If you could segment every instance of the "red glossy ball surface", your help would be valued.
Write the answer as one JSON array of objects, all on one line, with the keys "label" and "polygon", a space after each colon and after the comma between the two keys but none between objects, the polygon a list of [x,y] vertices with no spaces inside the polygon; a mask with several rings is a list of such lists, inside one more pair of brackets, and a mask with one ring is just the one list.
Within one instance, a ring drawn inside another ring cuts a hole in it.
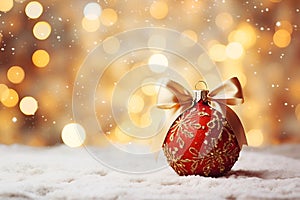
[{"label": "red glossy ball surface", "polygon": [[163,145],[163,150],[170,166],[180,175],[196,175],[216,177],[224,174],[230,170],[238,158],[240,150],[237,140],[230,125],[221,113],[206,103],[201,100],[191,108],[182,113],[173,123],[168,132]]}]

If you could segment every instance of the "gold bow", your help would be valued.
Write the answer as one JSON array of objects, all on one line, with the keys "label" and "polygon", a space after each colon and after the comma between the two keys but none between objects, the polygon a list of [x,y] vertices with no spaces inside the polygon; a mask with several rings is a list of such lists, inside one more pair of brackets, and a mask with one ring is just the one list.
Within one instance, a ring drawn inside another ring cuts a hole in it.
[{"label": "gold bow", "polygon": [[[241,86],[239,81],[235,76],[217,87],[210,92],[203,90],[206,93],[204,98],[206,98],[205,100],[209,102],[213,107],[217,107],[219,111],[226,115],[226,118],[230,126],[231,126],[239,144],[240,148],[245,144],[247,145],[247,142],[244,130],[242,124],[240,120],[234,111],[226,105],[237,105],[243,103],[244,99]],[[180,114],[194,105],[194,103],[200,100],[199,97],[193,95],[201,94],[202,91],[196,90],[194,94],[189,91],[177,82],[169,80],[164,83],[159,92],[158,96],[157,107],[163,109],[171,109],[175,108],[175,111]],[[211,103],[214,102],[214,104]]]}]

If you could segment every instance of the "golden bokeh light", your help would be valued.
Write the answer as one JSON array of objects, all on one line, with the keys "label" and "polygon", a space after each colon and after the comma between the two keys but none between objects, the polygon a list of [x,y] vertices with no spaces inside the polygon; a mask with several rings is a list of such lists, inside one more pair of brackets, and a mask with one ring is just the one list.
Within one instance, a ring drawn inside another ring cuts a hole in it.
[{"label": "golden bokeh light", "polygon": [[14,107],[16,104],[17,106],[17,104],[19,100],[19,96],[17,92],[13,89],[9,89],[8,94],[7,96],[6,94],[6,98],[2,98],[2,104],[7,107]]},{"label": "golden bokeh light", "polygon": [[145,103],[143,99],[140,95],[135,94],[131,96],[128,102],[128,109],[130,113],[137,113],[141,112],[144,108]]},{"label": "golden bokeh light", "polygon": [[217,15],[215,19],[215,23],[219,28],[223,29],[227,29],[231,27],[233,23],[233,19],[231,15],[230,14],[226,12],[222,12]]},{"label": "golden bokeh light", "polygon": [[26,96],[25,98],[24,96],[20,102],[19,106],[22,113],[26,115],[34,115],[38,108],[38,102],[35,100],[36,99],[30,96]]},{"label": "golden bokeh light", "polygon": [[127,143],[132,140],[132,137],[125,133],[118,127],[116,127],[113,132],[113,134],[111,134],[110,138],[115,141],[119,143]]},{"label": "golden bokeh light", "polygon": [[34,1],[32,1],[28,3],[25,8],[25,12],[28,17],[32,19],[36,19],[40,17],[43,12],[43,8],[42,4],[38,3],[40,2]]},{"label": "golden bokeh light", "polygon": [[4,84],[0,84],[0,101],[1,101],[7,98],[9,94],[9,88]]},{"label": "golden bokeh light", "polygon": [[293,31],[293,27],[292,25],[289,21],[285,20],[280,20],[282,21],[278,21],[276,22],[275,31],[282,29],[286,30],[287,31],[288,31],[291,35]]},{"label": "golden bokeh light", "polygon": [[50,56],[47,51],[43,50],[37,50],[33,53],[32,57],[32,61],[35,66],[41,68],[46,67],[50,61]]},{"label": "golden bokeh light", "polygon": [[87,3],[84,8],[83,12],[86,19],[87,18],[89,20],[93,20],[98,19],[98,18],[100,15],[102,10],[100,5],[99,4],[94,2],[89,2],[91,3]]},{"label": "golden bokeh light", "polygon": [[86,133],[84,129],[80,124],[76,123],[71,123],[66,125],[65,125],[62,131],[61,136],[62,139],[64,143],[65,144],[70,147],[75,148],[73,147],[78,147],[84,144],[86,137]]},{"label": "golden bokeh light", "polygon": [[240,43],[236,42],[233,42],[229,43],[226,47],[226,54],[229,58],[233,59],[237,59],[241,58],[244,53],[244,51],[243,47]]},{"label": "golden bokeh light", "polygon": [[156,95],[159,89],[159,87],[153,84],[146,84],[142,86],[141,89],[143,93],[149,96],[153,96]]},{"label": "golden bokeh light", "polygon": [[142,83],[141,90],[144,94],[149,96],[153,96],[157,95],[160,86],[156,84],[158,82],[155,79],[151,78],[146,78]]},{"label": "golden bokeh light", "polygon": [[120,42],[118,38],[113,36],[106,38],[103,42],[103,48],[105,52],[110,54],[114,54],[119,51],[120,46]]},{"label": "golden bokeh light", "polygon": [[25,76],[25,73],[23,69],[19,66],[12,66],[12,68],[11,66],[7,72],[7,77],[9,81],[15,84],[21,83],[23,80]]},{"label": "golden bokeh light", "polygon": [[249,48],[253,46],[256,42],[256,32],[254,28],[250,25],[249,24],[241,23],[238,28],[230,33],[228,37],[228,41],[231,42],[237,42],[243,45],[244,48]]},{"label": "golden bokeh light", "polygon": [[103,10],[101,15],[100,18],[101,23],[106,26],[110,26],[114,25],[117,21],[118,20],[118,16],[115,10],[110,8],[107,8]]},{"label": "golden bokeh light", "polygon": [[169,11],[167,3],[163,1],[155,1],[151,4],[150,9],[150,13],[153,18],[158,19],[164,19],[168,14],[168,9]]},{"label": "golden bokeh light", "polygon": [[51,32],[51,27],[49,23],[45,21],[39,21],[41,22],[37,22],[34,26],[33,29],[33,33],[36,38],[40,40],[45,40],[50,36]]},{"label": "golden bokeh light", "polygon": [[221,62],[225,60],[226,60],[227,56],[226,58],[226,46],[221,44],[216,44],[212,45],[209,49],[209,55],[212,60],[217,62]]},{"label": "golden bokeh light", "polygon": [[257,147],[262,145],[264,142],[264,137],[262,131],[259,129],[253,129],[251,130],[246,134],[249,147],[250,146]]},{"label": "golden bokeh light", "polygon": [[144,113],[141,117],[141,119],[140,117],[139,127],[144,128],[150,126],[152,122],[152,119],[149,113]]},{"label": "golden bokeh light", "polygon": [[149,58],[148,63],[150,70],[156,73],[160,73],[164,72],[167,68],[168,64],[168,60],[166,56],[162,54],[154,54]]},{"label": "golden bokeh light", "polygon": [[180,38],[180,42],[185,46],[190,47],[188,46],[193,46],[196,42],[197,44],[198,38],[198,36],[196,32],[192,30],[187,30],[183,31]]},{"label": "golden bokeh light", "polygon": [[274,43],[277,47],[281,48],[285,48],[286,47],[290,44],[291,40],[291,36],[289,32],[288,31],[284,29],[279,29],[281,30],[278,30],[274,33],[273,38]]},{"label": "golden bokeh light", "polygon": [[96,19],[94,19],[92,20],[85,17],[82,20],[82,26],[85,31],[90,32],[94,32],[98,30],[100,26],[100,23],[98,18]]},{"label": "golden bokeh light", "polygon": [[9,11],[13,8],[14,2],[13,0],[1,0],[0,3],[0,11],[4,12],[8,12]]}]

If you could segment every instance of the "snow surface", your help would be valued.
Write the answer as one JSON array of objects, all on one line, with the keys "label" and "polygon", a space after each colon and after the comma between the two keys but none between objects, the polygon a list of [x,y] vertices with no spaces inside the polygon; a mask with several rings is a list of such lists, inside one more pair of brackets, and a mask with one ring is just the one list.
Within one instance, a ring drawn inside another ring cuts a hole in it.
[{"label": "snow surface", "polygon": [[197,176],[179,177],[169,166],[163,169],[153,173],[143,174],[128,174],[117,172],[103,166],[89,155],[84,148],[71,149],[65,146],[61,146],[44,148],[36,148],[17,145],[8,146],[0,145],[0,199],[109,199],[113,200],[122,199],[128,199],[132,200],[137,199],[300,199],[300,145],[286,145],[261,149],[255,148],[244,147],[241,153],[238,161],[233,168],[226,176],[218,178],[208,178]]}]

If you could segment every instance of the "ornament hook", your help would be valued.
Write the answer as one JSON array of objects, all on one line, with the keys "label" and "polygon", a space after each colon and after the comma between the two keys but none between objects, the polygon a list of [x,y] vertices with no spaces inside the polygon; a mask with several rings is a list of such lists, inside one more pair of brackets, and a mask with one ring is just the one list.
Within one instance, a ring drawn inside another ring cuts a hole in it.
[{"label": "ornament hook", "polygon": [[201,86],[201,84],[205,85],[205,90],[209,89],[208,88],[208,86],[206,82],[202,80],[201,80],[197,82],[194,87],[195,87],[196,90],[200,90],[201,88],[200,84]]}]

